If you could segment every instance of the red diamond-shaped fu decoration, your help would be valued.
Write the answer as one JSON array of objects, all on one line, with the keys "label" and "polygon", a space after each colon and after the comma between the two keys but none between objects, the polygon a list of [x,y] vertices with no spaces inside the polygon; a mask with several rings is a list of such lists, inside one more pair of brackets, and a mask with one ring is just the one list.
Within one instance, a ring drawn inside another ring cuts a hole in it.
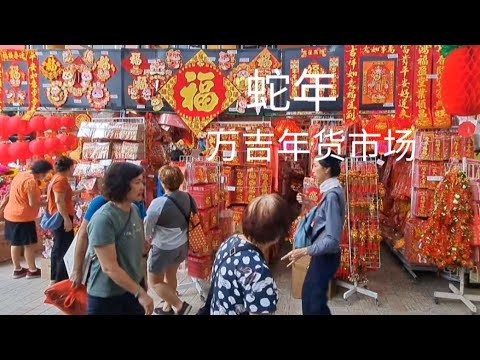
[{"label": "red diamond-shaped fu decoration", "polygon": [[122,62],[122,66],[134,77],[138,76],[143,75],[145,70],[149,69],[148,60],[144,57],[142,53],[138,51],[132,51]]},{"label": "red diamond-shaped fu decoration", "polygon": [[209,60],[207,54],[201,50],[193,57],[173,76],[167,82],[160,91],[161,95],[171,106],[193,132],[197,135],[216,117],[237,100],[240,94],[231,81],[226,78],[220,70],[213,62]]}]

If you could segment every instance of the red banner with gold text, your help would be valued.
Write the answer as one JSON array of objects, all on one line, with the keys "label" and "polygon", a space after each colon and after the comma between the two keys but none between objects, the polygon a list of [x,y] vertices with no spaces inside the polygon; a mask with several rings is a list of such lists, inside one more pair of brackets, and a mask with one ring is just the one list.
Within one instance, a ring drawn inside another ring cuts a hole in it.
[{"label": "red banner with gold text", "polygon": [[344,123],[349,124],[353,123],[358,120],[359,112],[359,86],[360,88],[359,79],[359,50],[357,45],[349,45],[345,47],[345,74],[344,97]]},{"label": "red banner with gold text", "polygon": [[[40,104],[39,73],[39,62],[35,50],[0,50],[0,111],[5,108],[4,97],[6,96],[10,105],[21,107],[25,102],[26,93],[23,89],[23,85],[28,87],[28,101],[29,107],[27,111],[23,116],[23,120],[29,120],[34,114]],[[23,62],[26,66],[22,65]]]},{"label": "red banner with gold text", "polygon": [[442,77],[445,61],[445,59],[440,52],[441,48],[441,45],[434,45],[433,53],[432,90],[432,106],[433,124],[433,128],[438,129],[446,129],[452,127],[452,115],[447,114],[443,104],[441,92],[441,85]]},{"label": "red banner with gold text", "polygon": [[398,86],[396,116],[397,127],[400,129],[410,128],[412,124],[413,91],[414,79],[414,72],[413,68],[414,64],[414,46],[410,45],[399,45],[399,61]]},{"label": "red banner with gold text", "polygon": [[412,114],[415,126],[419,129],[429,129],[433,127],[433,124],[431,112],[431,87],[432,59],[433,45],[419,45],[415,47],[414,85],[413,100],[413,109]]}]

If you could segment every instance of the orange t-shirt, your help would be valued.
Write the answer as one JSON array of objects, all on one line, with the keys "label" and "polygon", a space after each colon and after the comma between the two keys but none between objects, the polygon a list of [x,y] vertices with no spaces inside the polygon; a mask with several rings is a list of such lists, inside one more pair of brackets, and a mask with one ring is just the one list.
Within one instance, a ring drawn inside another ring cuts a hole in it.
[{"label": "orange t-shirt", "polygon": [[40,201],[40,190],[36,181],[31,173],[27,172],[23,172],[16,175],[12,181],[9,195],[9,199],[4,211],[4,216],[6,220],[13,222],[29,222],[33,221],[38,217],[39,209],[38,207],[33,207],[29,205],[28,196],[29,192],[34,191],[37,201]]},{"label": "orange t-shirt", "polygon": [[55,214],[58,210],[56,205],[54,192],[63,193],[65,194],[65,199],[66,209],[69,215],[73,216],[75,212],[73,198],[73,192],[67,178],[59,174],[58,174],[53,177],[51,181],[53,186],[49,184],[49,188],[52,187],[50,192],[47,194],[48,198],[48,211],[50,215]]}]

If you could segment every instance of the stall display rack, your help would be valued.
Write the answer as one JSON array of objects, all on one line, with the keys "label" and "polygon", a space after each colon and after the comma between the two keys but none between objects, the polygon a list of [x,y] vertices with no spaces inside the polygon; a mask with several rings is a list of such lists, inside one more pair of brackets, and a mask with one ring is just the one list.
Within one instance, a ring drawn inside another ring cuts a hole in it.
[{"label": "stall display rack", "polygon": [[[189,289],[187,288],[195,287],[202,301],[206,301],[207,294],[210,286],[209,282],[193,276],[190,276],[191,282],[188,282],[178,285],[178,290]],[[214,162],[210,162],[209,165],[216,167],[216,177],[217,181],[218,191],[223,191],[223,184],[221,180],[222,168],[223,165],[217,156]],[[186,170],[188,172],[192,170],[194,166],[195,161],[205,162],[205,160],[196,157],[190,156],[180,156],[180,162],[185,164]],[[187,264],[188,258],[187,256],[187,260],[181,265],[180,270],[181,272],[188,273],[188,269]],[[190,177],[186,175],[186,178],[187,192],[192,185],[189,181]],[[220,214],[218,214],[218,219],[220,218]]]},{"label": "stall display rack", "polygon": [[[449,284],[449,288],[451,292],[444,292],[434,291],[434,301],[438,304],[440,299],[458,300],[465,304],[465,305],[472,313],[472,314],[477,312],[477,308],[472,302],[480,302],[480,295],[465,294],[464,290],[466,270],[465,267],[459,267],[459,280],[460,284],[458,288],[452,284]],[[480,180],[480,162],[463,158],[461,164],[462,170],[466,173],[468,178],[472,180]],[[458,166],[458,161],[453,160],[451,166]]]},{"label": "stall display rack", "polygon": [[[360,239],[356,231],[361,231],[365,233],[365,226],[375,234],[375,229],[379,234],[379,209],[378,186],[378,176],[371,177],[368,191],[363,191],[358,199],[352,195],[351,189],[354,184],[352,177],[353,172],[371,169],[376,169],[376,158],[363,161],[362,157],[351,157],[345,159],[346,163],[346,199],[347,209],[346,213],[349,239],[350,268],[351,278],[351,283],[344,281],[337,281],[337,285],[342,287],[348,289],[342,296],[346,300],[353,294],[358,293],[373,298],[378,306],[378,293],[370,290],[366,289],[366,282],[360,282],[360,275],[366,276],[368,269],[377,269],[381,267],[380,254],[380,243],[378,237],[376,236],[369,239]],[[368,210],[369,213],[366,219],[362,214],[354,214],[353,207],[358,205],[353,202],[359,200],[366,201],[370,204]],[[353,215],[361,217],[360,227],[355,230]],[[361,269],[362,274],[359,274],[359,261],[362,261],[365,268]],[[361,183],[367,186],[363,179]],[[354,229],[356,235],[351,235]]]}]

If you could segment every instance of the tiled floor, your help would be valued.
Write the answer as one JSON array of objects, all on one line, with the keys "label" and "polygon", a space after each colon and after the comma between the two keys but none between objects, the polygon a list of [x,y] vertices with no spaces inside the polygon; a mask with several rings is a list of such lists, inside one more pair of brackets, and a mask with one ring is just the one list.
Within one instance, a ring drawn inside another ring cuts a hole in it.
[{"label": "tiled floor", "polygon": [[[357,294],[350,297],[348,301],[343,300],[342,295],[345,289],[338,287],[336,296],[329,303],[333,313],[339,315],[361,315],[404,314],[415,315],[426,314],[430,315],[441,314],[447,314],[470,315],[470,311],[461,303],[457,301],[441,300],[439,304],[435,304],[433,298],[433,291],[448,291],[448,281],[434,273],[420,273],[416,281],[403,269],[398,261],[386,248],[382,250],[382,268],[369,276],[368,288],[378,293],[379,297],[378,307],[373,299]],[[43,293],[48,284],[48,280],[40,279],[11,279],[12,268],[10,263],[1,263],[0,268],[0,314],[17,314],[48,315],[61,314],[59,310],[50,305],[43,304],[44,297]],[[301,301],[292,298],[290,289],[291,271],[285,269],[285,263],[277,261],[272,266],[280,293],[280,300],[277,314],[297,315],[301,314]],[[194,313],[202,304],[199,294],[194,287],[180,290],[181,297],[193,305]],[[187,284],[191,280],[182,271],[179,275],[179,283]],[[469,293],[480,295],[480,289],[465,289]],[[158,305],[159,301],[155,294],[151,294]]]}]

